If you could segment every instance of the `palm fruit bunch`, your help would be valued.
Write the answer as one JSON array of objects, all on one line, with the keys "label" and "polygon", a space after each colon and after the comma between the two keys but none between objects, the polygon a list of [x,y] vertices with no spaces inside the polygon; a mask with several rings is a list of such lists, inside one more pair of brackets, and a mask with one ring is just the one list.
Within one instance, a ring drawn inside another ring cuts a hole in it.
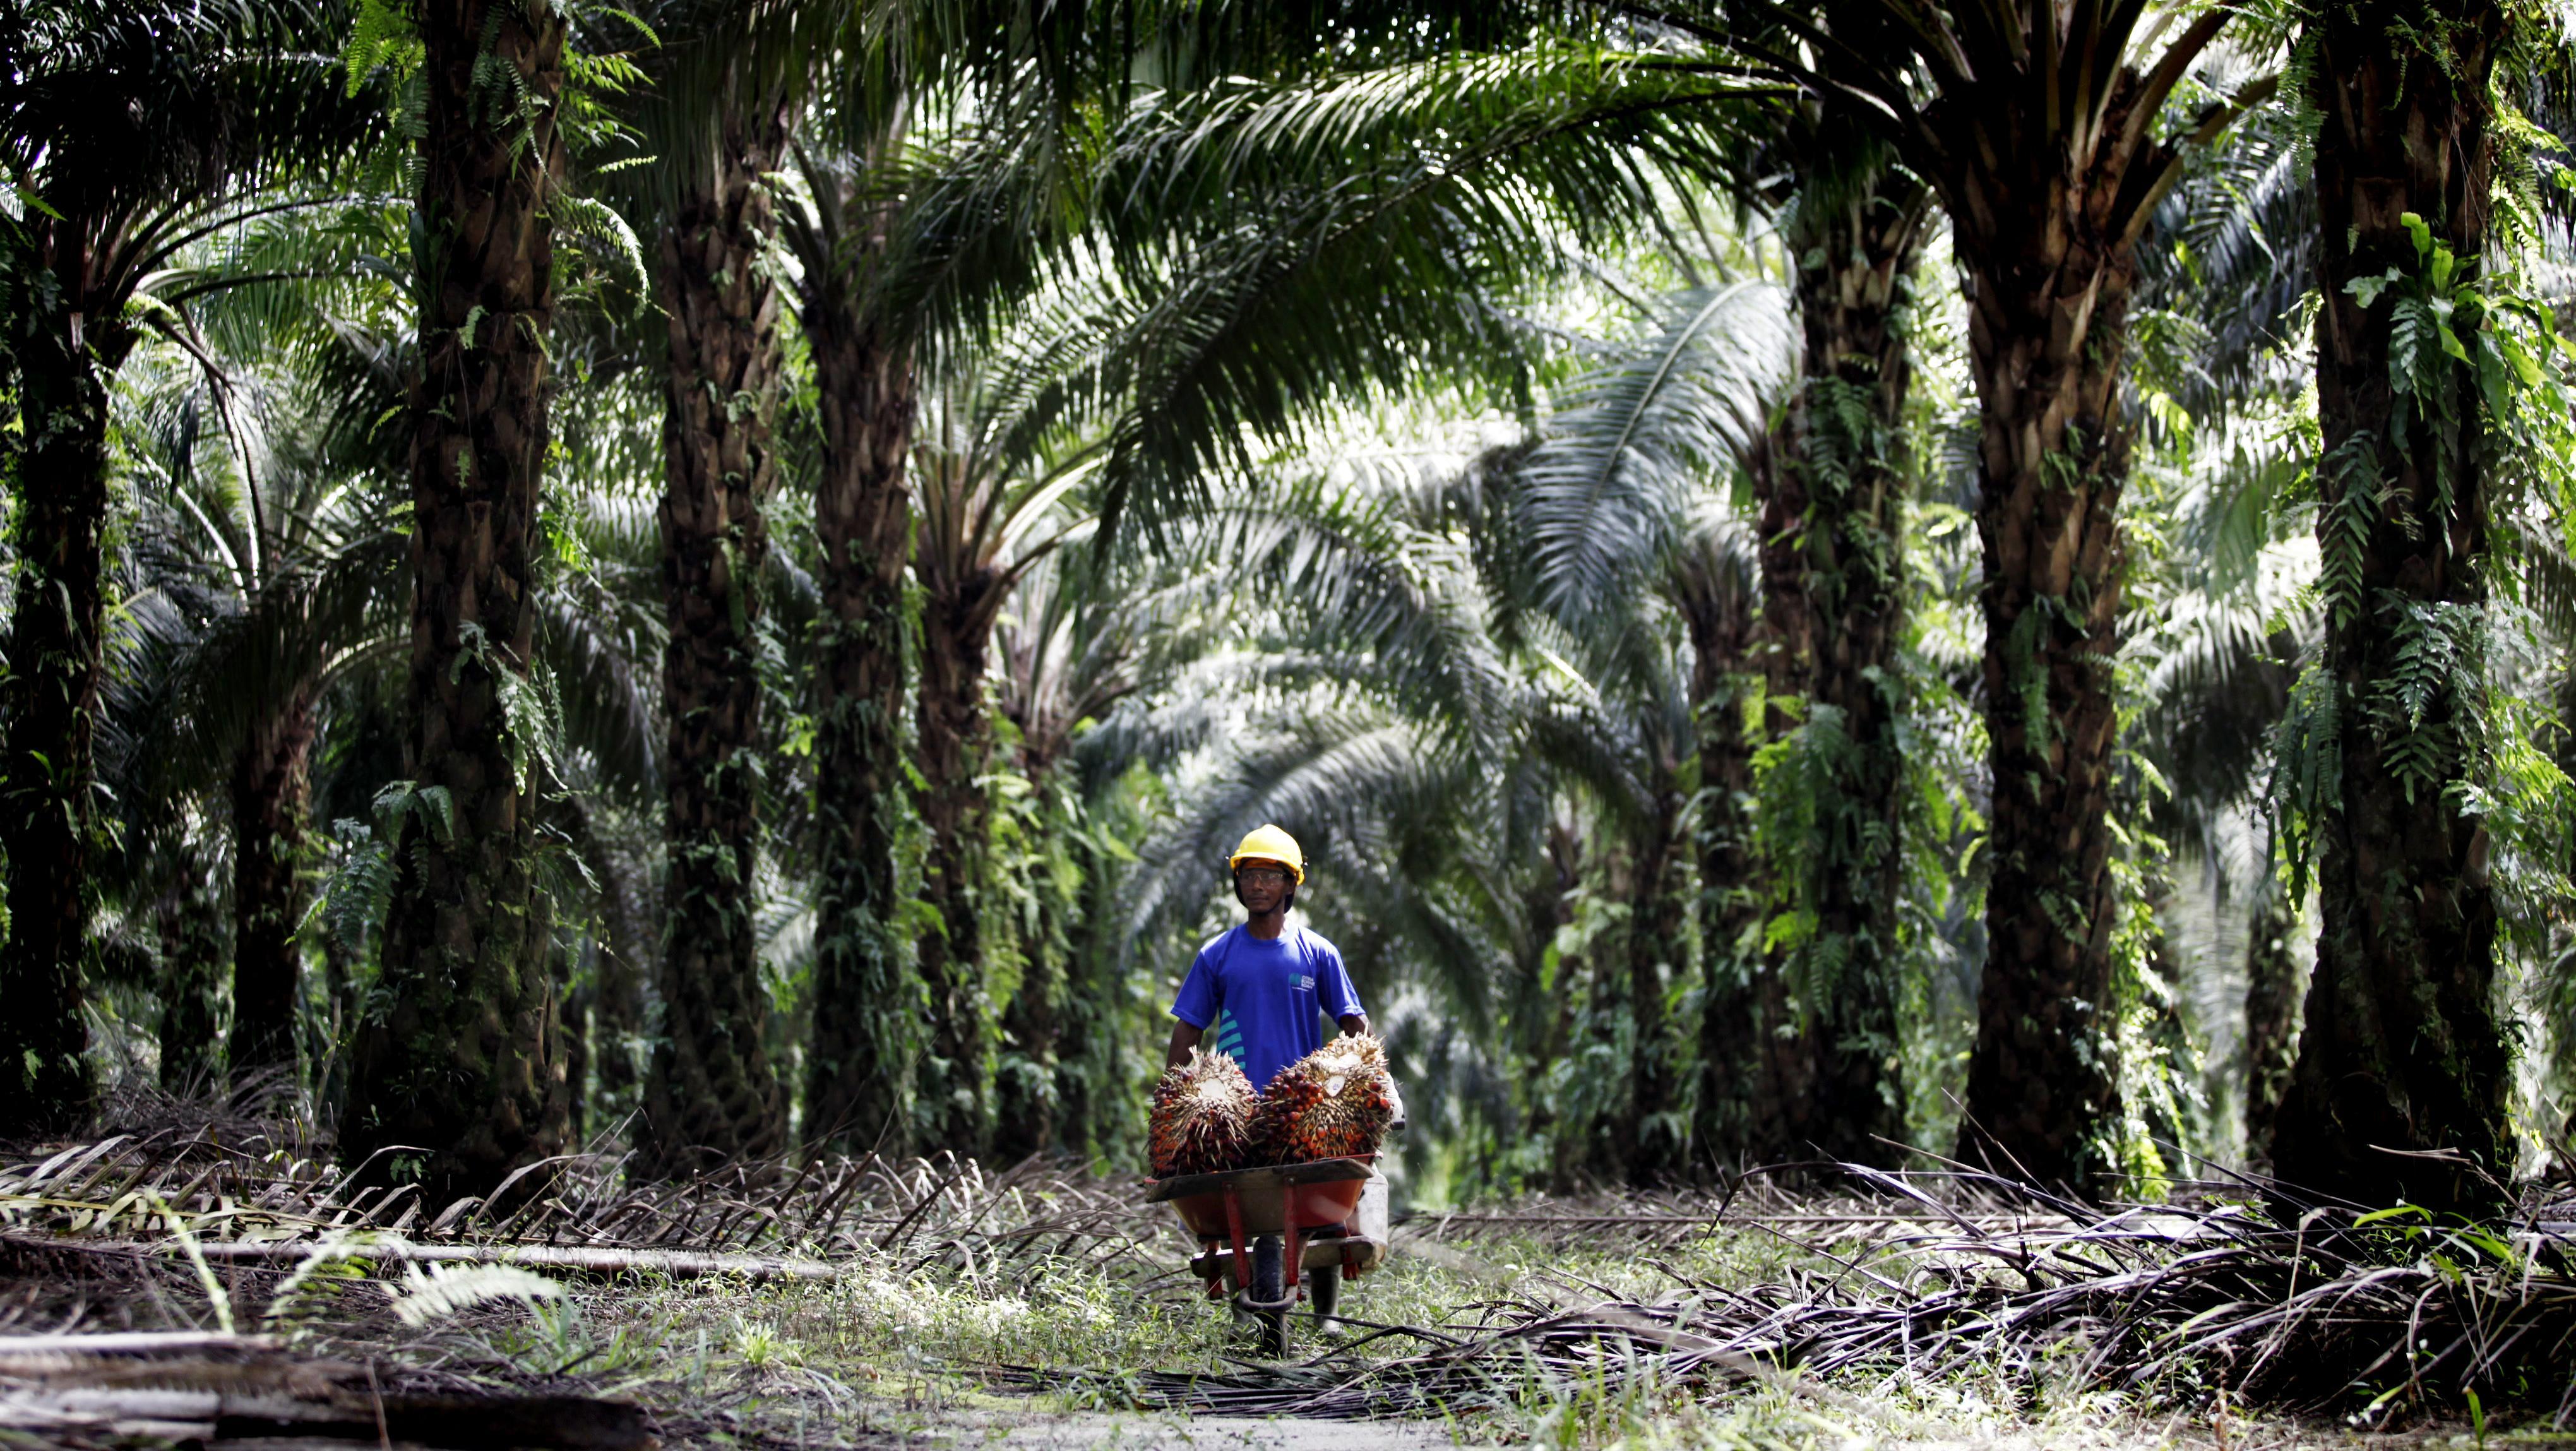
[{"label": "palm fruit bunch", "polygon": [[1230,1056],[1193,1048],[1189,1062],[1169,1069],[1154,1088],[1150,1111],[1148,1145],[1151,1174],[1158,1179],[1183,1174],[1229,1171],[1244,1166],[1249,1157],[1256,1097],[1248,1078]]},{"label": "palm fruit bunch", "polygon": [[1256,1150],[1266,1162],[1286,1164],[1375,1153],[1395,1116],[1395,1097],[1382,1044],[1374,1035],[1345,1035],[1280,1070],[1263,1093],[1252,1124]]}]

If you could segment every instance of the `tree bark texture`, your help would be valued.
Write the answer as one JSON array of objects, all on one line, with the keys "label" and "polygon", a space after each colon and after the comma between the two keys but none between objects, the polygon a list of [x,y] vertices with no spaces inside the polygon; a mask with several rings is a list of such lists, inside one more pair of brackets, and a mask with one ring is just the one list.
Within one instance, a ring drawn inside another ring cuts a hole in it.
[{"label": "tree bark texture", "polygon": [[296,1027],[301,981],[301,953],[295,937],[303,916],[305,837],[310,798],[308,764],[317,724],[311,694],[299,691],[275,716],[256,722],[235,765],[232,793],[234,832],[234,1016],[228,1056],[234,1075],[281,1066],[292,1071],[298,1061]]},{"label": "tree bark texture", "polygon": [[[531,875],[538,762],[520,782],[505,691],[524,684],[533,644],[533,543],[547,438],[547,354],[555,300],[549,199],[562,180],[563,17],[548,0],[425,0],[418,8],[425,103],[419,226],[422,277],[421,370],[412,401],[413,594],[406,760],[423,798],[410,810],[384,936],[380,985],[388,1005],[360,1031],[342,1151],[354,1164],[401,1145],[369,1167],[376,1178],[418,1178],[430,1203],[492,1192],[514,1171],[562,1151],[568,1131],[568,1096],[549,961],[551,905]],[[531,106],[514,110],[506,93],[524,92]]]},{"label": "tree bark texture", "polygon": [[[2321,234],[2317,355],[2323,454],[2318,473],[2330,616],[2322,671],[2338,710],[2341,796],[2319,827],[2322,931],[2296,1068],[2275,1122],[2273,1172],[2286,1183],[2364,1201],[2468,1209],[2489,1205],[2514,1159],[2504,1123],[2510,1059],[2494,1002],[2496,916],[2485,826],[2447,788],[2479,771],[2467,745],[2474,702],[2442,684],[2414,723],[2386,701],[2430,619],[2477,620],[2489,524],[2480,450],[2482,405],[2474,368],[2443,366],[2449,400],[2412,400],[2391,381],[2394,296],[2367,305],[2345,288],[2353,279],[2424,272],[2403,216],[2415,213],[2466,264],[2480,255],[2488,227],[2495,146],[2489,84],[2507,20],[2490,5],[2356,0],[2323,6],[2308,23]],[[2431,742],[2439,780],[2410,779],[2404,755]],[[2455,431],[2434,426],[2443,401],[2462,423]],[[2467,1166],[2399,1153],[2458,1154]],[[2339,558],[2358,575],[2338,589]]]},{"label": "tree bark texture", "polygon": [[1911,475],[1902,440],[1911,363],[1901,315],[1928,199],[1919,181],[1883,167],[1869,184],[1849,190],[1816,186],[1799,203],[1797,294],[1803,333],[1802,386],[1789,411],[1788,486],[1774,491],[1773,505],[1794,493],[1804,502],[1801,516],[1780,520],[1781,549],[1765,527],[1765,591],[1771,594],[1774,562],[1803,603],[1806,721],[1818,767],[1808,778],[1816,791],[1801,902],[1816,918],[1793,973],[1799,1005],[1797,1091],[1778,1093],[1779,1156],[1808,1155],[1894,1167],[1905,1129],[1897,1031],[1896,909],[1901,867],[1899,819],[1904,769],[1895,734],[1903,708],[1894,660],[1904,613],[1903,511]]},{"label": "tree bark texture", "polygon": [[[1925,124],[1943,143],[1922,161],[1949,212],[1968,310],[1970,363],[1980,403],[1978,526],[1984,561],[1983,705],[1990,739],[1988,942],[1958,1155],[2037,1185],[2106,1188],[2105,1136],[2118,1121],[2112,958],[2112,769],[2116,719],[2111,677],[2124,558],[2117,517],[2128,466],[2129,430],[2119,417],[2119,387],[2134,269],[2134,234],[2163,186],[2172,148],[2125,129],[2148,87],[2125,65],[2113,72],[2098,120],[2076,126],[2049,63],[2056,43],[2024,34],[2026,60],[1952,91],[1927,110]],[[2055,28],[2058,12],[2029,6],[2022,21]]]},{"label": "tree bark texture", "polygon": [[17,282],[25,298],[27,332],[15,341],[21,445],[14,510],[18,560],[14,607],[0,675],[0,858],[6,858],[8,913],[0,960],[0,1139],[69,1130],[86,1118],[94,1088],[83,1018],[96,717],[99,704],[103,621],[102,546],[108,506],[107,386],[133,339],[120,322],[126,298],[92,287],[101,227],[76,211],[63,219],[28,218],[41,255],[20,261],[35,275]]},{"label": "tree bark texture", "polygon": [[907,812],[904,746],[906,605],[904,579],[912,529],[912,505],[905,472],[917,402],[909,352],[889,341],[853,304],[843,278],[809,276],[802,317],[816,369],[824,448],[815,501],[823,611],[817,643],[817,930],[805,1131],[809,1144],[895,1151],[910,1144],[910,1079],[918,1041],[918,990],[898,934],[897,849]]},{"label": "tree bark texture", "polygon": [[940,560],[923,554],[915,562],[923,583],[917,758],[923,783],[919,807],[927,842],[922,895],[938,921],[920,937],[918,963],[928,1001],[930,1039],[916,1075],[922,1121],[933,1144],[962,1153],[981,1153],[989,1144],[993,1121],[994,1027],[980,923],[988,867],[989,801],[984,780],[993,735],[986,687],[993,623],[1009,592],[1001,571],[982,559]]},{"label": "tree bark texture", "polygon": [[669,365],[665,430],[666,490],[660,506],[668,642],[665,649],[667,916],[658,985],[666,1014],[648,1079],[642,1132],[648,1169],[681,1174],[738,1156],[768,1157],[785,1144],[785,1101],[765,1042],[770,1005],[758,964],[755,879],[764,781],[759,633],[768,542],[763,509],[777,471],[772,429],[781,376],[777,289],[761,255],[775,229],[766,181],[784,145],[785,115],[779,101],[727,96],[713,156],[681,197],[661,244]]}]

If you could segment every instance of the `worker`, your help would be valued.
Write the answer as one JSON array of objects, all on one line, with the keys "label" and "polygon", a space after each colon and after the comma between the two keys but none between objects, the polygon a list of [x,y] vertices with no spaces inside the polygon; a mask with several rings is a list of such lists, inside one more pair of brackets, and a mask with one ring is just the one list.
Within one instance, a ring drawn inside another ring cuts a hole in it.
[{"label": "worker", "polygon": [[1233,1058],[1258,1092],[1283,1068],[1322,1047],[1319,1015],[1329,1013],[1346,1034],[1366,1033],[1369,1023],[1338,950],[1322,936],[1303,928],[1288,930],[1285,916],[1304,880],[1305,855],[1293,836],[1275,825],[1263,825],[1245,836],[1228,861],[1235,894],[1248,919],[1205,945],[1195,958],[1170,1009],[1175,1020],[1166,1066],[1184,1065],[1211,1027],[1223,1021],[1215,1049]]},{"label": "worker", "polygon": [[[1338,950],[1322,936],[1305,929],[1288,930],[1285,916],[1304,880],[1305,854],[1292,836],[1276,825],[1263,825],[1245,836],[1228,860],[1235,893],[1248,918],[1204,946],[1194,959],[1171,1009],[1175,1021],[1166,1067],[1185,1065],[1212,1026],[1221,1024],[1216,1049],[1236,1060],[1258,1092],[1282,1069],[1322,1047],[1319,1016],[1329,1013],[1347,1035],[1368,1032],[1367,1018]],[[1254,1235],[1249,1247],[1257,1284],[1286,1285],[1292,1303],[1300,1274],[1312,1267],[1310,1304],[1319,1330],[1330,1336],[1344,1333],[1336,1314],[1341,1282],[1339,1262],[1286,1268],[1283,1283],[1281,1235]],[[1388,1186],[1384,1174],[1373,1168],[1350,1223],[1331,1231],[1369,1236],[1383,1243],[1388,1235]],[[1282,1305],[1257,1306],[1240,1293],[1234,1302],[1238,1325],[1252,1325],[1254,1308],[1278,1315]],[[1405,1114],[1391,1079],[1386,1084],[1398,1128]]]}]

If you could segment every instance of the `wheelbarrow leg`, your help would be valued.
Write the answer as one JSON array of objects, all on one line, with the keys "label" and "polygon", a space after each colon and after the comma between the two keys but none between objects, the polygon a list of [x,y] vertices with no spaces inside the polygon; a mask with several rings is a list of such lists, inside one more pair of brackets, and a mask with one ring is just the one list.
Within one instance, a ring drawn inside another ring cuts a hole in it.
[{"label": "wheelbarrow leg", "polygon": [[1230,1240],[1237,1285],[1248,1288],[1254,1282],[1248,1260],[1241,1205],[1238,1190],[1234,1185],[1228,1184],[1223,1191],[1223,1204]]}]

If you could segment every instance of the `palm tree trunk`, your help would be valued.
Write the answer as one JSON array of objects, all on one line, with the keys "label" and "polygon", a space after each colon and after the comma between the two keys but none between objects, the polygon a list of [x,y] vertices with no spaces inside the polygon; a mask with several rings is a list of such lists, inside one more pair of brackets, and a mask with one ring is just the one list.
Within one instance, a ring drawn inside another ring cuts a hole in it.
[{"label": "palm tree trunk", "polygon": [[815,367],[824,449],[815,502],[823,614],[817,646],[817,940],[805,1124],[808,1144],[897,1151],[908,1144],[916,989],[900,944],[896,844],[904,825],[906,784],[902,734],[905,694],[905,572],[913,524],[904,468],[918,402],[908,353],[890,342],[852,303],[843,278],[808,275],[803,321]]},{"label": "palm tree trunk", "polygon": [[347,1050],[361,1007],[355,969],[358,953],[337,932],[326,930],[320,933],[324,992],[329,1012],[320,1060],[313,1065],[312,1099],[325,1123],[336,1124],[344,1115],[350,1072]]},{"label": "palm tree trunk", "polygon": [[1680,1101],[1667,1003],[1670,984],[1682,974],[1691,844],[1681,828],[1685,804],[1672,762],[1656,762],[1655,803],[1633,886],[1628,949],[1629,989],[1633,1043],[1628,1089],[1628,1121],[1623,1125],[1627,1176],[1632,1186],[1647,1187],[1671,1181],[1688,1167],[1690,1146],[1678,1119]]},{"label": "palm tree trunk", "polygon": [[1700,923],[1707,977],[1698,1032],[1698,1081],[1692,1134],[1694,1156],[1702,1165],[1723,1170],[1740,1164],[1753,1152],[1752,1098],[1763,1013],[1759,950],[1748,942],[1763,905],[1752,880],[1751,769],[1754,742],[1745,725],[1742,695],[1747,685],[1753,602],[1741,584],[1714,567],[1685,571],[1677,594],[1693,650],[1691,690],[1700,778],[1701,811],[1696,830]]},{"label": "palm tree trunk", "polygon": [[557,938],[554,954],[556,991],[562,1007],[563,1058],[567,1085],[569,1141],[577,1145],[588,1142],[591,1132],[590,1100],[592,1021],[595,994],[591,975],[581,972],[583,956],[595,957],[595,940],[585,934],[577,948],[572,941]]},{"label": "palm tree trunk", "polygon": [[[2134,262],[2126,228],[2137,199],[2125,168],[2091,156],[2074,166],[2060,148],[2038,143],[1970,165],[1944,182],[1969,310],[1971,368],[1981,404],[1979,527],[1984,559],[1984,705],[1990,745],[1988,943],[1958,1151],[1960,1158],[2036,1184],[2095,1190],[2113,1169],[2100,1152],[2103,1132],[2119,1118],[2112,993],[2112,768],[2116,720],[2112,681],[2124,553],[2116,520],[2128,466],[2128,433],[2117,410]],[[2139,86],[2126,71],[2106,125],[2115,135]],[[2161,166],[2164,156],[2150,146],[2131,168]]]},{"label": "palm tree trunk", "polygon": [[0,1138],[70,1130],[86,1117],[94,1090],[83,1015],[88,916],[94,730],[99,698],[103,619],[102,544],[108,504],[107,385],[131,340],[120,319],[125,299],[93,297],[83,288],[94,222],[77,215],[61,220],[31,220],[43,255],[15,260],[29,268],[27,333],[15,340],[22,455],[18,463],[13,524],[20,558],[14,609],[0,671],[0,860],[7,872],[7,915],[0,947],[0,1103]]},{"label": "palm tree trunk", "polygon": [[1903,765],[1894,732],[1904,710],[1894,668],[1904,609],[1903,513],[1909,478],[1902,419],[1912,375],[1901,315],[1928,198],[1921,184],[1901,171],[1882,169],[1873,183],[1847,198],[1817,187],[1800,204],[1797,291],[1804,332],[1803,383],[1788,425],[1806,511],[1798,559],[1808,633],[1807,730],[1839,733],[1839,742],[1823,750],[1806,898],[1817,921],[1804,955],[1806,1092],[1783,1098],[1795,1150],[1892,1167],[1905,1135],[1896,1020],[1896,928]]},{"label": "palm tree trunk", "polygon": [[762,507],[776,475],[772,427],[781,369],[777,289],[760,257],[774,225],[764,174],[775,168],[785,139],[781,104],[728,97],[711,167],[681,199],[662,245],[669,362],[665,494],[660,506],[668,643],[665,650],[667,918],[659,984],[666,1015],[648,1079],[641,1136],[647,1169],[672,1174],[740,1156],[766,1157],[784,1146],[786,1105],[765,1044],[769,1004],[758,963],[755,860],[761,836],[761,582],[769,547]]},{"label": "palm tree trunk", "polygon": [[[1738,927],[1738,967],[1750,1020],[1741,1026],[1744,1110],[1739,1141],[1729,1146],[1734,1157],[1765,1164],[1804,1156],[1798,1133],[1813,1093],[1814,1058],[1804,1017],[1813,1009],[1793,995],[1796,972],[1793,949],[1767,942],[1767,920],[1783,896],[1778,864],[1757,846],[1759,835],[1748,812],[1746,872],[1743,882],[1745,923]],[[1758,737],[1745,742],[1749,753],[1797,731],[1814,673],[1817,619],[1809,594],[1810,481],[1797,459],[1797,440],[1785,421],[1762,441],[1746,470],[1759,504],[1760,615],[1749,648],[1764,695]]]},{"label": "palm tree trunk", "polygon": [[937,922],[919,940],[919,966],[928,1000],[931,1038],[916,1079],[924,1125],[932,1146],[977,1155],[989,1148],[993,1119],[993,1032],[979,919],[986,882],[989,802],[981,779],[989,756],[991,721],[985,686],[993,620],[1005,590],[997,571],[978,565],[960,577],[933,567],[923,608],[917,756],[923,785],[919,808],[928,844],[922,893]]},{"label": "palm tree trunk", "polygon": [[2306,976],[2297,955],[2296,922],[2278,885],[2272,885],[2257,900],[2249,916],[2247,938],[2245,1140],[2251,1165],[2268,1172],[2270,1139],[2273,1124],[2294,1067],[2300,998]]},{"label": "palm tree trunk", "polygon": [[1022,940],[1022,975],[1005,1008],[1000,1028],[1009,1059],[996,1077],[995,1158],[1009,1163],[1058,1146],[1061,1138],[1078,1141],[1080,1132],[1062,1114],[1069,1077],[1057,1051],[1067,1009],[1066,992],[1082,914],[1078,889],[1053,870],[1056,861],[1080,851],[1081,808],[1052,780],[1052,762],[1023,748],[1020,769],[1043,807],[1037,830],[1045,835],[1027,885],[1036,900],[1035,929]]},{"label": "palm tree trunk", "polygon": [[292,1072],[297,1062],[296,1022],[302,962],[295,935],[302,919],[306,819],[309,813],[308,759],[317,726],[312,699],[301,694],[276,716],[257,725],[236,765],[232,791],[235,838],[234,885],[234,1019],[228,1053],[235,1080],[251,1071],[282,1066]]},{"label": "palm tree trunk", "polygon": [[661,919],[644,863],[631,853],[618,851],[600,865],[602,936],[594,969],[592,1047],[596,1084],[593,1118],[601,1124],[617,1124],[640,1111],[643,1079],[637,1064],[646,1029],[644,984],[655,975],[656,925]]},{"label": "palm tree trunk", "polygon": [[[510,718],[514,692],[524,701],[536,616],[531,562],[547,437],[547,353],[555,296],[549,202],[562,177],[563,17],[549,0],[425,0],[416,10],[423,47],[424,134],[418,223],[422,242],[421,374],[412,402],[413,596],[406,759],[421,794],[409,817],[384,934],[380,989],[389,1006],[361,1029],[342,1151],[354,1163],[397,1145],[428,1151],[421,1163],[393,1153],[373,1159],[371,1175],[416,1174],[430,1203],[491,1192],[515,1170],[562,1151],[569,1110],[549,964],[551,905],[532,877],[537,766],[521,779]],[[494,73],[528,98],[527,120],[495,118]]]},{"label": "palm tree trunk", "polygon": [[[2510,1059],[2493,1000],[2496,920],[2486,828],[2450,788],[2479,770],[2467,744],[2478,703],[2438,680],[2418,719],[2407,721],[2384,698],[2432,629],[2478,630],[2488,531],[2477,369],[2435,361],[2415,374],[2449,397],[2410,397],[2391,382],[2395,298],[2365,302],[2346,287],[2357,279],[2425,272],[2405,221],[2417,217],[2467,265],[2484,249],[2495,148],[2489,81],[2507,20],[2494,5],[2349,0],[2325,7],[2308,23],[2321,233],[2317,346],[2322,459],[2317,472],[2330,618],[2322,672],[2339,720],[2340,796],[2320,822],[2322,932],[2298,1060],[2272,1139],[2273,1172],[2289,1183],[2350,1198],[2463,1210],[2490,1204],[2514,1158],[2504,1123]],[[2446,413],[2464,422],[2456,430],[2427,421]]]},{"label": "palm tree trunk", "polygon": [[2118,410],[2136,237],[2181,170],[2181,146],[2213,139],[2236,113],[2233,103],[2212,107],[2187,136],[2160,130],[2157,113],[2232,18],[2218,9],[2139,35],[2130,12],[2024,3],[1989,8],[1971,38],[1927,38],[1911,8],[1893,2],[1852,5],[1834,16],[1855,73],[1887,56],[1933,52],[1940,95],[1898,125],[1905,163],[1934,187],[1949,218],[1968,316],[1968,356],[1980,406],[1978,526],[1983,556],[1983,706],[1989,737],[1988,936],[1958,1155],[2007,1175],[2084,1192],[2110,1187],[2106,1149],[2118,1120],[2117,1024],[2112,1020],[2114,659],[2124,559],[2118,521],[2130,436]]},{"label": "palm tree trunk", "polygon": [[[996,1076],[994,1155],[1006,1164],[1058,1146],[1062,1097],[1058,1056],[1059,1025],[1063,1015],[1068,947],[1063,928],[1066,903],[1050,899],[1041,904],[1039,936],[1026,944],[1021,978],[1003,1014],[1000,1029],[1011,1056],[1008,1065]],[[1038,890],[1054,895],[1047,883],[1038,883]]]},{"label": "palm tree trunk", "polygon": [[156,907],[160,971],[157,1034],[160,1085],[165,1092],[184,1097],[211,1095],[219,1088],[218,1029],[224,952],[219,897],[207,866],[193,842],[180,843],[171,883]]}]

